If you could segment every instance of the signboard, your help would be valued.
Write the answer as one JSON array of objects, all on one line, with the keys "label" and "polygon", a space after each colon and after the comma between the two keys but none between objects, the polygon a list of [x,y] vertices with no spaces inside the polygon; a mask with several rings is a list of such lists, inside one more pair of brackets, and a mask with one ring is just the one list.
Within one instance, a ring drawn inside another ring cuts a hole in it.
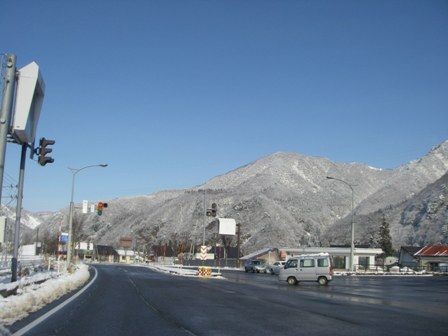
[{"label": "signboard", "polygon": [[90,212],[93,213],[95,212],[95,204],[91,204],[90,208]]},{"label": "signboard", "polygon": [[34,61],[19,70],[12,124],[12,129],[13,137],[20,143],[33,143],[35,138],[36,130],[44,98],[45,89],[45,85],[38,66]]},{"label": "signboard", "polygon": [[68,243],[68,239],[69,235],[68,233],[61,233],[59,238],[59,242],[63,244],[64,244]]},{"label": "signboard", "polygon": [[235,235],[236,233],[236,223],[235,219],[229,218],[218,218],[219,224],[219,232],[217,232],[221,235]]},{"label": "signboard", "polygon": [[125,236],[120,238],[119,243],[121,248],[128,249],[132,248],[132,244],[133,240],[132,237]]},{"label": "signboard", "polygon": [[200,259],[203,260],[207,260],[207,246],[203,245],[202,245],[200,249]]},{"label": "signboard", "polygon": [[88,213],[88,200],[83,200],[82,205],[82,213],[84,214]]}]

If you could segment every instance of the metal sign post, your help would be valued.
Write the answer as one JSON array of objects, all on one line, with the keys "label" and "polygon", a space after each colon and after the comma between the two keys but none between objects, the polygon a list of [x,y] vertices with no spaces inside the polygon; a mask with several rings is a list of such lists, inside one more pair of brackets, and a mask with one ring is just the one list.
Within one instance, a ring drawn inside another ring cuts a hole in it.
[{"label": "metal sign post", "polygon": [[16,56],[12,54],[6,54],[7,63],[6,66],[6,71],[4,81],[4,90],[0,114],[0,200],[2,195],[5,160],[7,137],[9,130],[12,111],[13,102],[15,87],[16,63]]},{"label": "metal sign post", "polygon": [[18,193],[16,211],[15,227],[14,234],[14,244],[13,255],[11,265],[11,282],[15,282],[17,279],[18,257],[18,252],[20,241],[20,225],[23,193],[24,179],[26,158],[27,144],[22,144],[21,158],[20,165],[19,177],[18,188]]}]

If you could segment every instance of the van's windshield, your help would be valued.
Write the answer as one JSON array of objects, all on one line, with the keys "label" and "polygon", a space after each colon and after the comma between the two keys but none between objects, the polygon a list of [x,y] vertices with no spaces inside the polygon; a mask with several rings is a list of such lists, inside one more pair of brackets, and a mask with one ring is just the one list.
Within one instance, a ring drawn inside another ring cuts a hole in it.
[{"label": "van's windshield", "polygon": [[291,259],[287,261],[285,265],[285,269],[290,268],[297,268],[298,263],[297,259]]}]

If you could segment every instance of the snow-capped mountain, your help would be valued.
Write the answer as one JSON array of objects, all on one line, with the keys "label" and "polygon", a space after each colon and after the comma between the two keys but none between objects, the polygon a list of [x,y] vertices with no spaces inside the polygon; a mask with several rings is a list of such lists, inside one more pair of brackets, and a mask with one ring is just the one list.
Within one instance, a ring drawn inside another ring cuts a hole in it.
[{"label": "snow-capped mountain", "polygon": [[[31,229],[34,229],[41,224],[42,224],[42,219],[39,213],[33,213],[28,211],[24,209],[22,209],[21,216],[21,224]],[[2,211],[3,215],[7,217],[9,220],[14,222],[16,217],[15,212],[15,208],[7,206],[2,206]],[[51,215],[51,213],[48,214]]]},{"label": "snow-capped mountain", "polygon": [[[163,191],[151,195],[122,198],[109,201],[109,206],[100,217],[94,214],[77,215],[80,236],[102,243],[115,244],[121,235],[133,235],[140,244],[160,243],[169,241],[186,245],[192,242],[197,244],[201,242],[204,223],[204,192],[207,206],[213,202],[218,204],[218,217],[232,217],[242,224],[243,246],[245,252],[268,246],[294,246],[311,244],[348,243],[347,218],[351,212],[351,191],[345,184],[327,179],[328,175],[344,180],[354,185],[354,202],[356,215],[366,215],[405,202],[443,176],[448,171],[448,141],[444,141],[422,158],[392,170],[383,170],[356,163],[335,163],[325,158],[305,156],[300,154],[279,152],[262,158],[247,165],[211,179],[203,185],[186,190]],[[64,219],[66,209],[44,219],[44,227],[54,231]],[[207,225],[206,236],[209,243],[217,242],[216,225]],[[393,231],[394,242],[402,242],[399,231]],[[357,237],[359,241],[366,242],[368,237]],[[211,221],[208,217],[206,224]]]}]

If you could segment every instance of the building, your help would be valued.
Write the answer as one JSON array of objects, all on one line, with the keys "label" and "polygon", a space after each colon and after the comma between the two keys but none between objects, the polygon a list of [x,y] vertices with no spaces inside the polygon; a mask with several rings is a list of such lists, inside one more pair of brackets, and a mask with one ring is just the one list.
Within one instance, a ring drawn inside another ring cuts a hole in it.
[{"label": "building", "polygon": [[[334,246],[330,247],[311,247],[289,248],[279,248],[280,254],[282,260],[286,260],[292,257],[296,257],[304,254],[327,253],[332,257],[333,268],[341,270],[350,270],[350,260],[351,248],[348,246]],[[366,269],[375,267],[375,257],[383,253],[382,249],[357,246],[354,250],[354,264],[357,268]]]},{"label": "building", "polygon": [[268,263],[270,264],[276,261],[280,260],[280,256],[279,249],[270,247],[272,248],[267,248],[259,250],[244,256],[240,258],[242,261],[253,260],[251,259],[263,260]]},{"label": "building", "polygon": [[118,257],[118,262],[125,263],[130,263],[134,262],[135,258],[135,253],[133,250],[117,249],[116,252],[118,253],[119,259]]},{"label": "building", "polygon": [[94,249],[95,255],[95,259],[102,262],[113,262],[118,261],[119,257],[118,253],[117,252],[112,246],[102,245],[95,245],[95,251]]},{"label": "building", "polygon": [[422,248],[413,255],[418,259],[419,267],[425,269],[429,271],[444,272],[448,272],[448,245],[429,245]]},{"label": "building", "polygon": [[399,260],[398,262],[400,267],[407,267],[415,269],[419,266],[419,260],[417,256],[415,256],[415,253],[421,250],[423,248],[420,246],[402,246],[400,249],[399,256]]}]

